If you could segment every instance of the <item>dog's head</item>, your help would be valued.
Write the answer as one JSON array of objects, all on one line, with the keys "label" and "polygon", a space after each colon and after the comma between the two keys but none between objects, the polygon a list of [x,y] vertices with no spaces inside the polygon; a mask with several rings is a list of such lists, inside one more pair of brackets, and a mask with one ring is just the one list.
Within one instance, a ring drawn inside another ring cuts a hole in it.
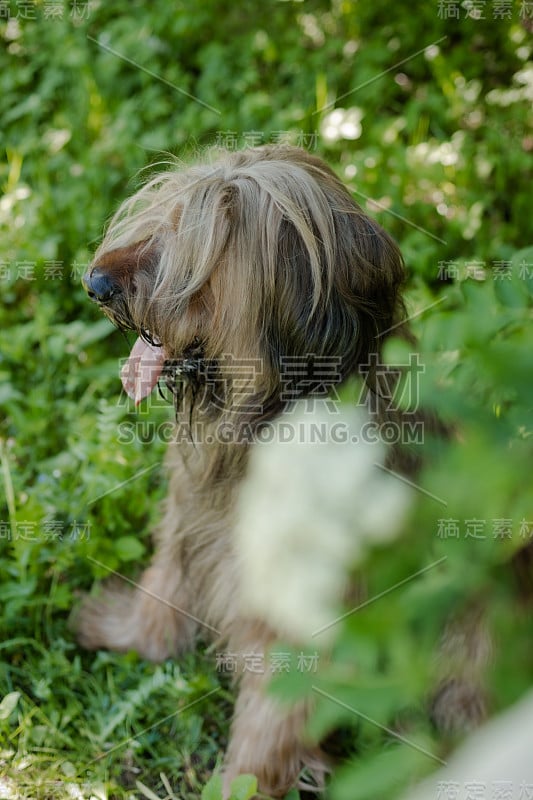
[{"label": "dog's head", "polygon": [[[336,359],[339,382],[380,350],[384,334],[400,320],[402,309],[399,291],[405,273],[399,249],[383,229],[356,204],[342,183],[322,160],[298,148],[269,146],[220,154],[190,168],[177,168],[156,176],[120,207],[83,281],[89,295],[120,328],[136,331],[139,337],[131,356],[138,375],[152,358],[152,375],[158,376],[163,361],[176,363],[200,358],[214,365],[224,358],[260,360],[264,367],[254,380],[254,391],[276,407],[284,360],[298,360],[302,369],[318,359]],[[147,379],[137,396],[146,395],[155,381]]]}]

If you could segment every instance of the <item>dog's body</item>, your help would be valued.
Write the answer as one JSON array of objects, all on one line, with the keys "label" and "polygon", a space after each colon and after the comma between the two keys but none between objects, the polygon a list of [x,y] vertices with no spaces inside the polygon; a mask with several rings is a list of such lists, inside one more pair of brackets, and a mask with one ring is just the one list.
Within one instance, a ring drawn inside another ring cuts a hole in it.
[{"label": "dog's body", "polygon": [[[250,444],[262,424],[278,415],[292,399],[324,393],[324,381],[292,382],[289,398],[281,364],[289,357],[310,369],[316,359],[336,359],[336,384],[360,372],[380,350],[389,330],[400,326],[403,310],[399,293],[405,272],[399,250],[387,234],[361,210],[338,179],[321,160],[293,147],[265,148],[223,154],[214,162],[166,173],[150,182],[126,203],[113,220],[84,282],[90,294],[119,327],[137,331],[141,340],[123,379],[137,401],[148,393],[162,371],[176,398],[177,416],[184,424],[198,418],[203,424],[201,441],[180,440],[169,447],[170,486],[163,519],[156,534],[156,556],[135,591],[114,583],[83,603],[78,619],[80,641],[89,648],[132,649],[155,661],[191,648],[199,628],[219,638],[232,653],[266,652],[281,631],[272,631],[260,620],[249,617],[239,598],[239,564],[232,535],[240,483],[245,475]],[[326,767],[317,751],[310,751],[301,741],[306,708],[283,713],[262,689],[267,676],[243,672],[226,762],[227,781],[241,773],[256,773],[261,791],[280,797],[296,782],[303,765],[308,765],[319,783]],[[220,366],[230,354],[234,363],[259,365],[244,380],[221,379]],[[221,441],[221,423],[233,434]]]}]

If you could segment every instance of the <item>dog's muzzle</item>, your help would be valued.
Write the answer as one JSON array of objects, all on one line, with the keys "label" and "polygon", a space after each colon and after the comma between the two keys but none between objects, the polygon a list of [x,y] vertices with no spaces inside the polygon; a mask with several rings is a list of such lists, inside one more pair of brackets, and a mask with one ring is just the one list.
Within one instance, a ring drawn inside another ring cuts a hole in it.
[{"label": "dog's muzzle", "polygon": [[85,274],[82,279],[83,285],[90,299],[102,305],[109,303],[112,298],[119,294],[120,290],[119,285],[112,280],[109,276],[98,269],[94,268]]}]

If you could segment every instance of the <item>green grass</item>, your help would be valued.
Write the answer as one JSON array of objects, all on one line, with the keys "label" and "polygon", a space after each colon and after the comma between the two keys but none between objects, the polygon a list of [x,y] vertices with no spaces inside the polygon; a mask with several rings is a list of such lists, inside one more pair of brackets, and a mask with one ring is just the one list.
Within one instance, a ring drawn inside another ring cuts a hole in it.
[{"label": "green grass", "polygon": [[218,761],[220,748],[224,746],[225,724],[230,708],[228,693],[221,687],[209,664],[200,658],[186,659],[180,665],[170,662],[157,666],[141,662],[133,653],[122,657],[103,653],[81,656],[77,647],[57,633],[49,647],[37,645],[44,638],[39,631],[35,638],[23,637],[10,641],[3,654],[12,661],[11,669],[3,671],[2,679],[14,690],[8,697],[16,721],[3,742],[2,761],[8,787],[15,786],[24,798],[68,797],[68,785],[80,786],[83,796],[132,797],[138,780],[162,794],[165,776],[179,797],[196,798]]}]

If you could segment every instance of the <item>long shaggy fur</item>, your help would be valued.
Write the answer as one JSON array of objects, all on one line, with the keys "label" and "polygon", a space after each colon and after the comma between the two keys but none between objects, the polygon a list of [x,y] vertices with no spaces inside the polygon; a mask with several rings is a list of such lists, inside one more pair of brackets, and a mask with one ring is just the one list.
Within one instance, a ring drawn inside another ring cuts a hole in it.
[{"label": "long shaggy fur", "polygon": [[[131,330],[165,350],[165,381],[175,396],[178,420],[202,419],[203,441],[183,441],[170,445],[167,460],[170,482],[163,518],[155,534],[156,553],[137,590],[114,583],[83,602],[77,621],[80,641],[88,648],[133,649],[157,661],[191,648],[198,630],[219,638],[231,652],[265,651],[282,631],[270,631],[261,620],[250,619],[239,601],[239,567],[232,537],[236,503],[254,433],[287,405],[282,366],[283,358],[296,357],[308,365],[311,375],[313,358],[338,358],[338,383],[358,373],[373,353],[378,355],[390,328],[398,332],[403,313],[400,291],[405,272],[399,249],[387,233],[364,213],[332,171],[319,158],[292,147],[263,147],[236,153],[218,153],[196,166],[172,169],[156,176],[125,202],[111,222],[88,275],[97,270],[111,280],[117,291],[101,307],[119,327]],[[281,797],[297,780],[305,764],[320,784],[328,767],[323,757],[302,739],[306,707],[283,712],[264,691],[264,676],[243,674],[226,762],[226,781],[245,771],[258,775],[261,792]],[[206,402],[217,387],[217,366],[229,355],[261,365],[236,392],[227,380],[219,382],[223,403]],[[208,435],[223,421],[248,435],[241,442],[221,443]],[[291,400],[320,391],[320,386],[296,385]],[[202,368],[205,363],[215,366],[208,380]],[[372,390],[372,374],[366,376]]]}]

